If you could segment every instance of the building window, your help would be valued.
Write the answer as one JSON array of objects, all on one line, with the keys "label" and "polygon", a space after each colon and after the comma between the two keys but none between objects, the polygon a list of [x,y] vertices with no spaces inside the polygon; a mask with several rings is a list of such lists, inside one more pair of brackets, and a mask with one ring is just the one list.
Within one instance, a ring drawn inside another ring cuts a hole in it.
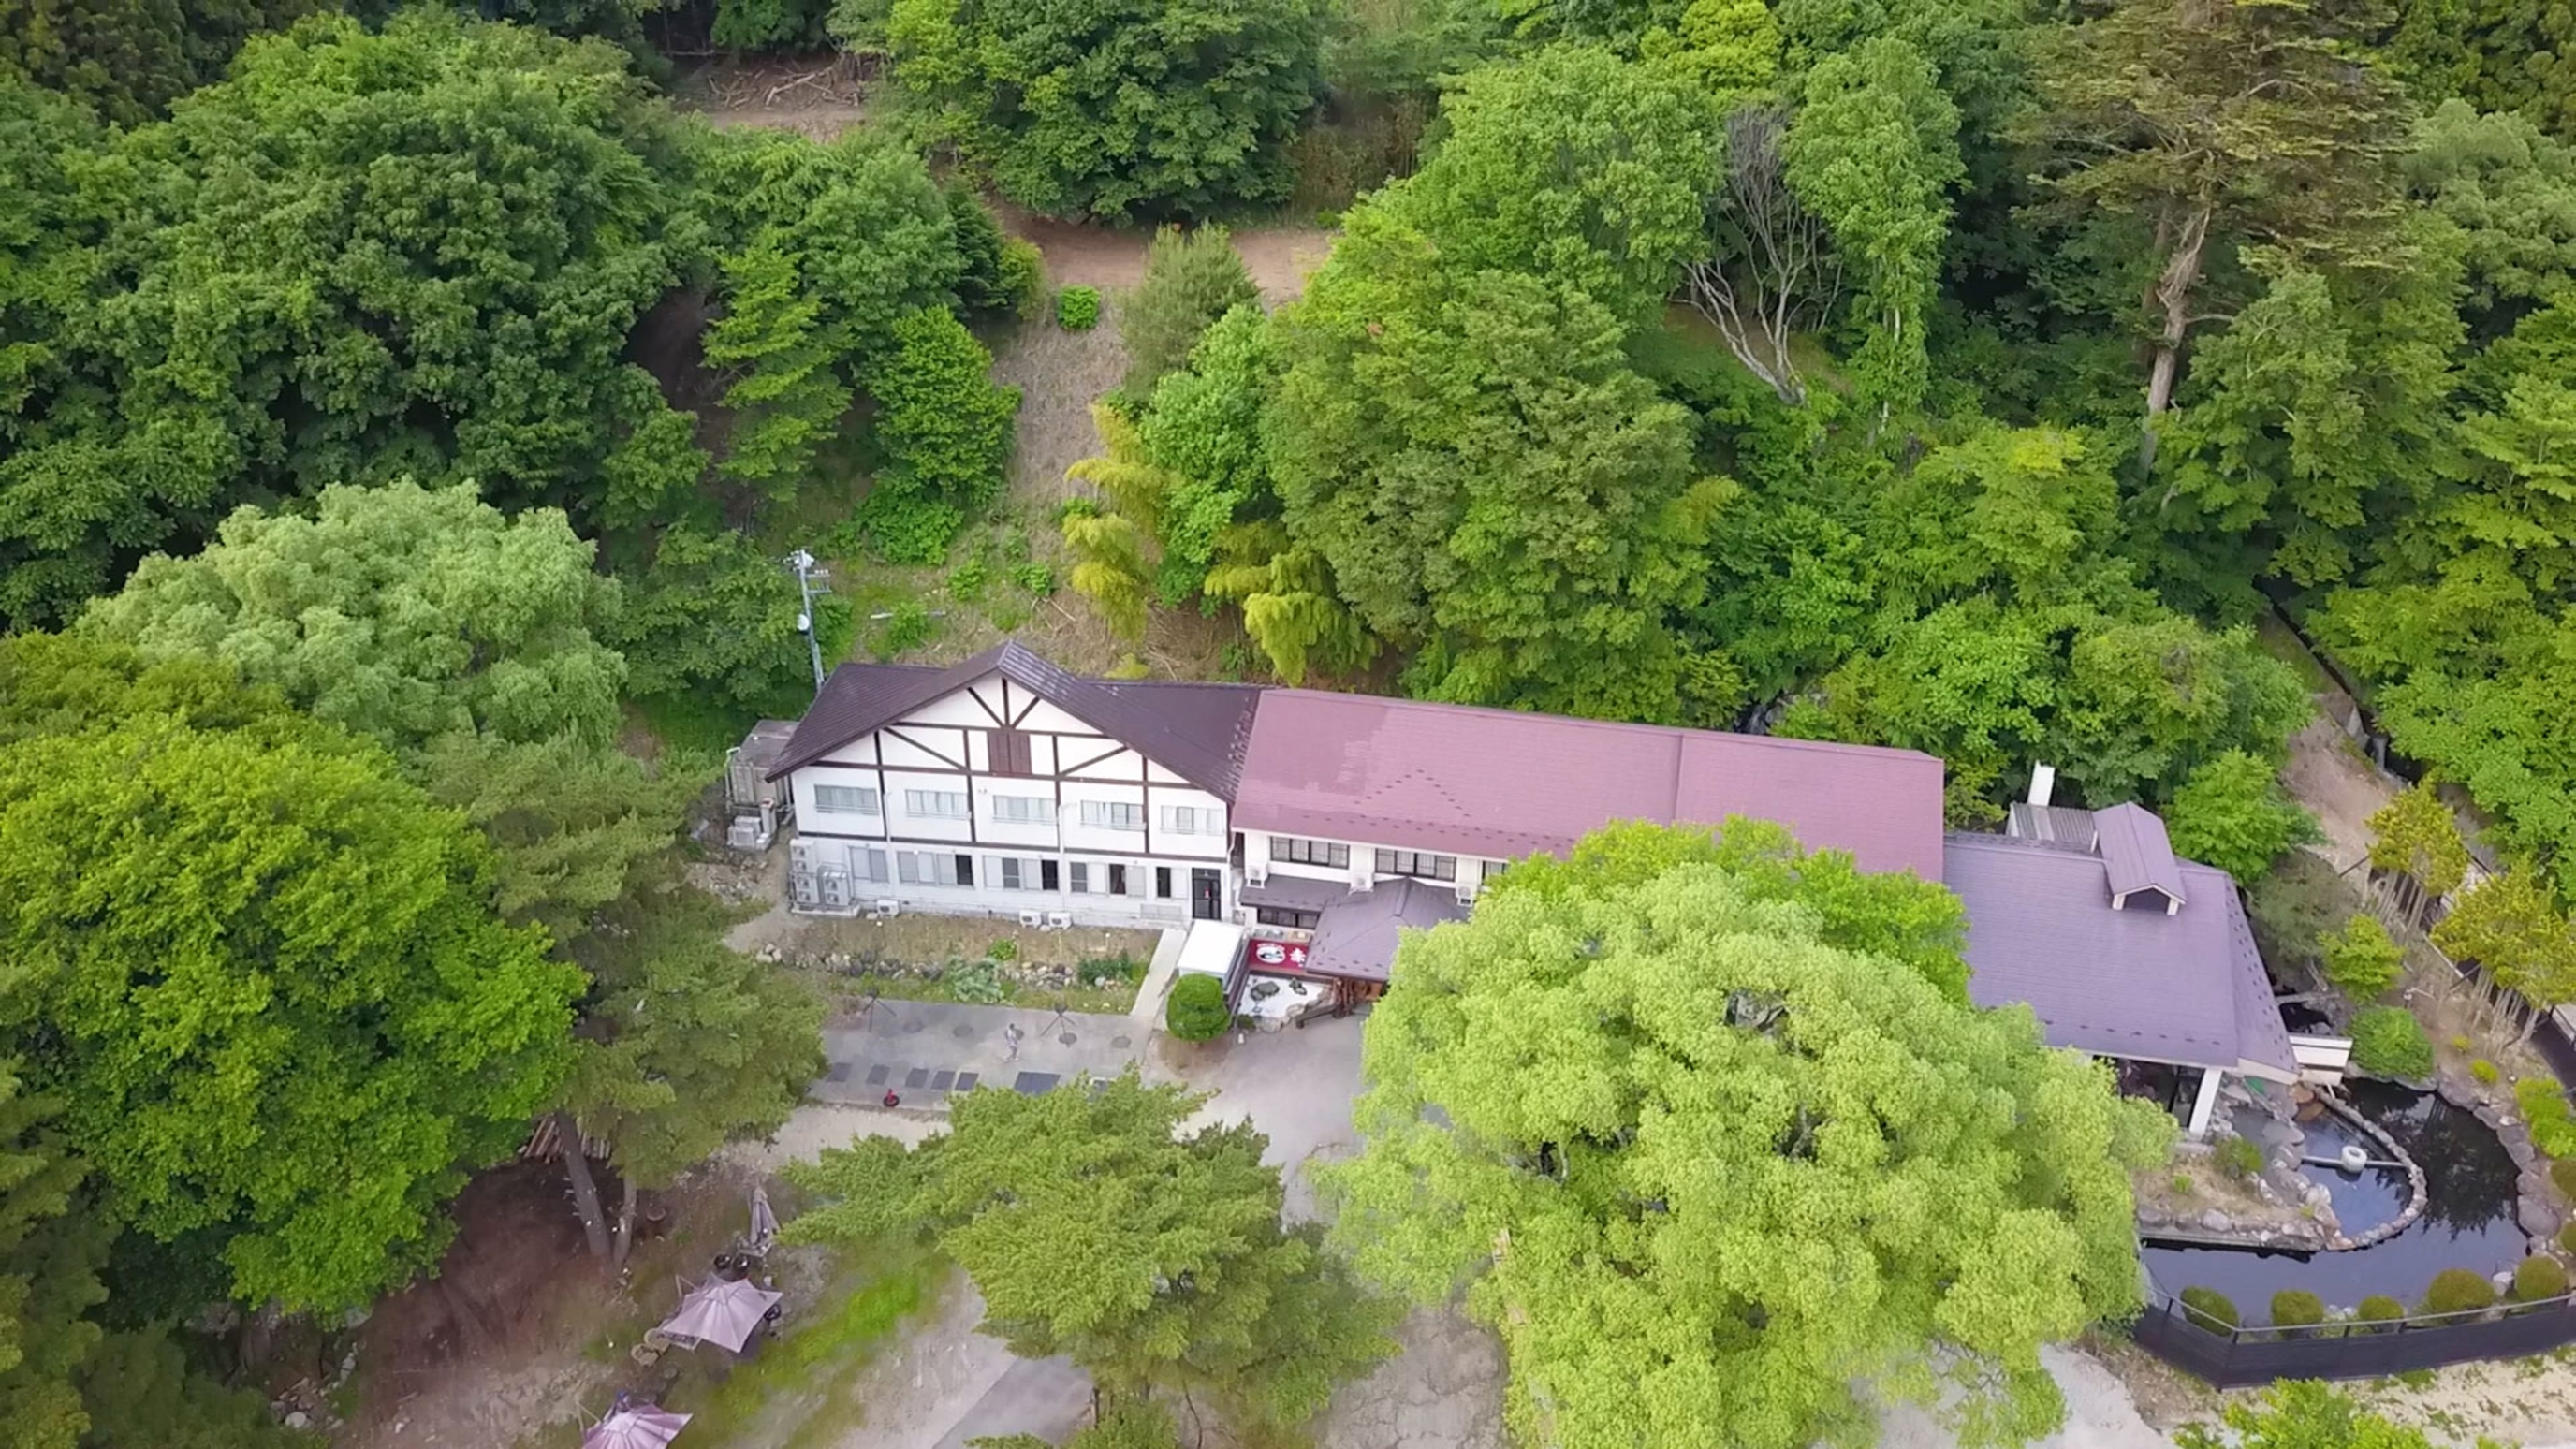
[{"label": "building window", "polygon": [[1028,888],[1024,874],[1026,862],[1019,858],[1011,857],[999,857],[996,861],[999,887],[1006,889],[1016,890]]},{"label": "building window", "polygon": [[818,813],[837,814],[878,815],[880,811],[878,792],[874,788],[823,784],[818,784],[813,791],[815,807]]},{"label": "building window", "polygon": [[1349,845],[1296,837],[1272,836],[1270,848],[1271,858],[1275,861],[1341,868],[1349,866]]},{"label": "building window", "polygon": [[962,792],[919,790],[908,789],[904,793],[907,814],[920,818],[942,818],[965,819],[969,816],[968,796]]},{"label": "building window", "polygon": [[974,881],[971,855],[906,851],[896,853],[895,861],[900,881],[907,884],[972,885]]},{"label": "building window", "polygon": [[1438,855],[1422,852],[1380,849],[1375,852],[1375,869],[1378,874],[1426,878],[1444,881],[1455,881],[1457,874],[1457,858],[1449,855]]},{"label": "building window", "polygon": [[1112,863],[1107,866],[1108,886],[1109,893],[1122,896],[1129,894],[1128,867],[1122,863]]},{"label": "building window", "polygon": [[862,878],[873,883],[884,883],[889,879],[888,866],[888,853],[880,849],[858,849],[851,852],[853,862]]},{"label": "building window", "polygon": [[1143,806],[1129,802],[1086,800],[1081,803],[1081,823],[1084,827],[1128,831],[1141,831],[1144,827]]},{"label": "building window", "polygon": [[1317,929],[1321,913],[1280,907],[1259,906],[1254,910],[1258,924],[1311,931]]},{"label": "building window", "polygon": [[1171,867],[1157,865],[1154,869],[1155,885],[1155,894],[1157,898],[1168,899],[1173,896],[1173,872]]},{"label": "building window", "polygon": [[1042,889],[1052,892],[1060,889],[1060,863],[1052,858],[1040,861],[1040,883]]},{"label": "building window", "polygon": [[1214,809],[1199,807],[1167,807],[1161,811],[1161,828],[1168,833],[1179,835],[1218,834],[1222,832],[1220,812]]},{"label": "building window", "polygon": [[997,794],[991,797],[992,814],[994,821],[1007,823],[1052,824],[1055,818],[1055,805],[1052,800],[1042,797],[1016,796]]},{"label": "building window", "polygon": [[1070,893],[1084,894],[1090,892],[1088,864],[1083,862],[1072,862],[1067,865]]},{"label": "building window", "polygon": [[1015,729],[1005,728],[987,731],[988,772],[997,775],[1028,776],[1033,774],[1030,737],[1025,733]]}]

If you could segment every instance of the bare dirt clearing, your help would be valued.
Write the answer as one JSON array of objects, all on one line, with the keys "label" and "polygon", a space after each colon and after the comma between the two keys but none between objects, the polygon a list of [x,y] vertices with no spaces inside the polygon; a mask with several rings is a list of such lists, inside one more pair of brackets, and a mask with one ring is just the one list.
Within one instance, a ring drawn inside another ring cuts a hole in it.
[{"label": "bare dirt clearing", "polygon": [[2397,786],[2362,755],[2358,746],[2330,720],[2319,716],[2292,738],[2283,778],[2295,798],[2316,816],[2326,837],[2323,852],[2339,869],[2353,865],[2367,854],[2372,838],[2367,819],[2395,795]]},{"label": "bare dirt clearing", "polygon": [[872,69],[849,54],[714,59],[683,71],[673,82],[673,95],[682,107],[703,114],[718,128],[761,127],[793,131],[821,141],[830,141],[868,121]]}]

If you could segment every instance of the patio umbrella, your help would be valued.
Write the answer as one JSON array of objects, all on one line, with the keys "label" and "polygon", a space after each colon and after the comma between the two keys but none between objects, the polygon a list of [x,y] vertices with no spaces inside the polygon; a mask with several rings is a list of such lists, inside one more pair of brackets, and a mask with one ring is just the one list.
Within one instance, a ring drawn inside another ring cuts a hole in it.
[{"label": "patio umbrella", "polygon": [[782,1293],[762,1289],[750,1282],[712,1279],[685,1293],[676,1312],[658,1328],[668,1339],[691,1346],[711,1342],[738,1353],[772,1306],[782,1299]]},{"label": "patio umbrella", "polygon": [[751,1192],[750,1233],[754,1246],[763,1249],[775,1241],[779,1228],[779,1223],[767,1198],[764,1186],[755,1185]]},{"label": "patio umbrella", "polygon": [[582,1442],[582,1449],[663,1449],[670,1444],[692,1416],[671,1412],[648,1404],[617,1411],[587,1432]]}]

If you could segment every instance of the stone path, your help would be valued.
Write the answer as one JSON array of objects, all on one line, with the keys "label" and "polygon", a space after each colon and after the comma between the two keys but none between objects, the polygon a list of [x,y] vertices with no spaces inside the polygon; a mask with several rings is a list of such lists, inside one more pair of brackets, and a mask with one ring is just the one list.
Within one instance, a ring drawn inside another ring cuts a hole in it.
[{"label": "stone path", "polygon": [[[887,999],[823,1030],[826,1072],[809,1087],[808,1096],[827,1102],[878,1104],[891,1089],[905,1108],[944,1111],[951,1095],[988,1084],[1039,1093],[1081,1077],[1112,1078],[1137,1059],[1146,1031],[1128,1016]],[[1020,1035],[1015,1053],[1011,1040],[1011,1027]]]}]

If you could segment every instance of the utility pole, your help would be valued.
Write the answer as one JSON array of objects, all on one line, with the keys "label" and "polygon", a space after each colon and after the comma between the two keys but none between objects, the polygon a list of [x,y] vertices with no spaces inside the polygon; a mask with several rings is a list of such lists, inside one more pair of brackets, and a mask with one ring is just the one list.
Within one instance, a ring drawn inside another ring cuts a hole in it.
[{"label": "utility pole", "polygon": [[828,575],[818,567],[817,562],[809,552],[800,547],[785,560],[796,574],[800,589],[800,610],[797,620],[797,629],[807,637],[817,699],[823,690],[825,677],[813,611],[815,588],[818,583],[828,582]]}]

